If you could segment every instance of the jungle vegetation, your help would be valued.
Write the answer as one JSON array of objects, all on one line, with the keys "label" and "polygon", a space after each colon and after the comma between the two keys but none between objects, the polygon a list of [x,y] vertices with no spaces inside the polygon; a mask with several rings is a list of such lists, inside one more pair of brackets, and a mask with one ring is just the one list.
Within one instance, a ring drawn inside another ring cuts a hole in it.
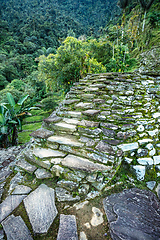
[{"label": "jungle vegetation", "polygon": [[[8,111],[4,106],[9,103],[9,99],[14,100],[14,105],[18,104],[19,99],[25,99],[22,107],[31,107],[39,103],[46,109],[53,109],[56,105],[64,96],[74,82],[90,73],[96,73],[112,71],[120,71],[118,72],[131,71],[138,66],[138,62],[139,54],[160,43],[160,0],[64,0],[0,0],[0,90],[1,116]],[[0,135],[4,135],[3,130],[4,118],[1,117],[0,128],[1,126]],[[17,123],[11,122],[11,126]]]}]

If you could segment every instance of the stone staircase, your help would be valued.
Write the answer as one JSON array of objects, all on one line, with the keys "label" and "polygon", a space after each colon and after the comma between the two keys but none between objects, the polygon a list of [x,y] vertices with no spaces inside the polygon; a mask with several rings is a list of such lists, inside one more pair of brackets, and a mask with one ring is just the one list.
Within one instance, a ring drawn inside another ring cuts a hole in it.
[{"label": "stone staircase", "polygon": [[[42,183],[39,187],[34,190],[26,186],[23,176],[17,180],[18,177],[12,180],[12,187],[7,198],[0,205],[0,218],[3,227],[8,239],[34,239],[34,236],[30,233],[23,220],[20,216],[10,215],[19,205],[23,201],[34,234],[47,234],[56,216],[60,214],[60,226],[57,238],[58,240],[73,239],[78,239],[77,229],[75,216],[71,214],[65,215],[58,212],[56,206],[56,202],[63,203],[72,203],[83,201],[87,202],[99,197],[110,189],[110,183],[113,178],[122,164],[127,164],[130,172],[131,170],[138,180],[144,180],[148,170],[154,170],[157,177],[157,181],[148,181],[147,185],[152,191],[157,186],[160,173],[160,150],[159,133],[160,111],[159,103],[160,95],[160,77],[150,73],[143,74],[127,73],[105,73],[90,75],[74,84],[64,100],[54,112],[46,119],[44,119],[42,127],[31,134],[32,140],[24,150],[18,155],[17,160],[12,166],[19,174],[24,175],[27,173],[34,175],[36,180],[42,180],[47,179],[51,183],[56,181],[56,187],[50,187]],[[15,236],[11,228],[12,224],[14,231],[20,224],[24,230],[24,236],[18,231]],[[96,220],[100,218],[103,207],[102,210],[96,210],[95,216]],[[79,234],[80,240],[87,239],[86,235],[83,231]],[[89,239],[106,239],[101,237],[97,238],[91,237]],[[122,183],[118,181],[113,187]],[[91,221],[90,225],[94,226]]]}]

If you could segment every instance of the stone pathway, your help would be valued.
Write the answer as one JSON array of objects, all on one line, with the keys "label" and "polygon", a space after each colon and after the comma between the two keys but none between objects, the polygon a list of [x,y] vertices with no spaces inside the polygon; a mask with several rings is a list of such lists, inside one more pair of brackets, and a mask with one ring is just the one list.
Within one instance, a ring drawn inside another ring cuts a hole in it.
[{"label": "stone pathway", "polygon": [[[133,216],[132,223],[134,225],[134,218],[138,217],[130,207],[136,197],[139,206],[136,202],[134,207],[144,214],[143,208],[144,204],[148,206],[146,213],[151,210],[151,198],[159,204],[151,192],[143,192],[141,197],[141,190],[127,190],[123,193],[105,198],[104,205],[100,201],[102,194],[106,196],[108,191],[123,184],[117,178],[112,186],[112,181],[121,165],[127,166],[126,174],[127,180],[133,187],[137,181],[145,181],[148,189],[155,191],[160,196],[158,181],[160,174],[160,161],[159,124],[160,120],[159,93],[160,76],[152,75],[143,75],[132,73],[108,73],[104,74],[90,75],[74,84],[64,100],[52,115],[45,120],[42,127],[31,134],[32,139],[26,147],[17,157],[9,166],[2,164],[6,161],[1,159],[2,168],[0,174],[0,196],[2,200],[0,206],[0,218],[3,229],[0,229],[0,239],[3,239],[4,232],[8,239],[34,239],[37,234],[46,235],[46,240],[51,238],[47,236],[57,221],[56,232],[53,239],[68,239],[93,240],[108,239],[109,235],[104,226],[104,208],[110,225],[110,230],[112,239],[134,239],[134,231],[131,238],[125,234],[126,228],[121,232],[117,232],[118,226],[123,226],[125,219],[125,212]],[[152,239],[160,233],[157,227],[154,235],[148,233],[137,240]],[[19,216],[19,208],[25,209],[25,217]],[[154,218],[157,213],[157,223],[159,220],[159,212],[152,209]],[[133,228],[137,234],[141,227],[137,224]],[[24,230],[24,234],[19,232],[17,225],[21,225]],[[121,208],[116,208],[117,204],[113,199],[119,199]],[[129,205],[123,206],[127,195],[129,200]],[[114,214],[120,216],[118,221]],[[28,217],[29,223],[25,222]]]}]

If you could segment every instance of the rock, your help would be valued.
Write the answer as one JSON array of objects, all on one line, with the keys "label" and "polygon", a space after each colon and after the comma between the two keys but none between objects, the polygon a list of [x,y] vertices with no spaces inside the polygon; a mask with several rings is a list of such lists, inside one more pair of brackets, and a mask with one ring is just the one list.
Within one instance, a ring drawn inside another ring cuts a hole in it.
[{"label": "rock", "polygon": [[31,224],[33,229],[34,233],[42,234],[43,233],[47,233],[48,230],[56,216],[58,212],[57,211],[55,204],[55,198],[54,189],[48,187],[44,184],[41,184],[38,188],[27,196],[28,197],[24,199],[24,205]]},{"label": "rock", "polygon": [[37,169],[35,172],[36,178],[41,179],[51,178],[54,176],[52,174],[44,169]]},{"label": "rock", "polygon": [[76,208],[76,210],[82,209],[86,204],[89,204],[89,201],[85,201],[80,203],[76,203],[72,206]]},{"label": "rock", "polygon": [[76,223],[76,219],[74,215],[67,215],[61,214],[60,217],[60,224],[58,233],[57,240],[68,240],[66,239],[78,240],[78,236]]},{"label": "rock", "polygon": [[100,151],[107,153],[113,154],[114,155],[115,154],[112,147],[107,143],[103,140],[99,142],[95,148]]},{"label": "rock", "polygon": [[81,113],[87,116],[94,116],[98,114],[99,112],[100,114],[100,110],[93,110],[92,109],[84,111]]},{"label": "rock", "polygon": [[94,199],[95,198],[101,194],[97,191],[92,191],[88,193],[85,199],[88,200]]},{"label": "rock", "polygon": [[0,182],[4,181],[8,176],[9,178],[9,175],[13,172],[11,170],[7,168],[3,168],[0,173]]},{"label": "rock", "polygon": [[73,124],[78,125],[80,121],[76,119],[65,118],[62,120],[68,124]]},{"label": "rock", "polygon": [[159,199],[160,199],[160,185],[159,183],[156,189],[157,194]]},{"label": "rock", "polygon": [[78,196],[74,197],[66,190],[62,188],[58,188],[58,186],[55,190],[56,192],[56,196],[59,202],[72,201],[79,201],[80,199],[80,197]]},{"label": "rock", "polygon": [[147,187],[151,190],[153,190],[156,184],[156,182],[154,181],[148,181],[150,182],[146,182]]},{"label": "rock", "polygon": [[143,149],[139,148],[137,151],[137,156],[139,157],[143,157],[148,155],[148,150],[147,149]]},{"label": "rock", "polygon": [[103,133],[105,136],[113,138],[115,135],[116,134],[114,130],[113,130],[102,128]]},{"label": "rock", "polygon": [[80,236],[79,240],[87,240],[87,236],[86,236],[85,232],[80,232]]},{"label": "rock", "polygon": [[71,181],[62,180],[57,182],[57,186],[64,188],[70,191],[72,191],[77,188],[79,184],[75,182]]},{"label": "rock", "polygon": [[69,100],[66,100],[64,101],[65,105],[69,105],[75,103],[79,101],[79,99],[73,99]]},{"label": "rock", "polygon": [[2,225],[6,234],[7,238],[7,240],[33,240],[33,239],[30,232],[25,224],[23,220],[20,216],[14,217],[16,216],[12,215],[10,216],[2,222]]},{"label": "rock", "polygon": [[141,140],[138,140],[139,144],[141,145],[154,141],[151,139],[145,139]]},{"label": "rock", "polygon": [[74,107],[77,108],[93,108],[95,106],[91,103],[85,103],[81,102],[79,103]]},{"label": "rock", "polygon": [[92,207],[93,217],[92,215],[91,224],[94,228],[95,227],[103,223],[104,222],[103,218],[103,214],[98,208],[94,207]]},{"label": "rock", "polygon": [[153,159],[151,158],[138,158],[137,160],[139,164],[144,165],[153,165]]},{"label": "rock", "polygon": [[145,172],[145,166],[136,165],[132,167],[134,168],[132,169],[134,169],[136,173],[137,179],[141,181],[142,180],[144,180]]},{"label": "rock", "polygon": [[91,187],[87,184],[83,184],[79,186],[81,187],[78,188],[78,193],[84,195],[86,195],[89,191],[89,187]]},{"label": "rock", "polygon": [[84,120],[80,121],[79,124],[80,126],[89,127],[98,127],[99,126],[99,122],[90,121]]},{"label": "rock", "polygon": [[4,240],[4,232],[1,228],[0,233],[0,240]]},{"label": "rock", "polygon": [[19,171],[11,180],[10,182],[9,193],[17,186],[18,186],[18,184],[22,182],[23,177]]},{"label": "rock", "polygon": [[62,118],[54,114],[54,115],[51,116],[43,120],[44,122],[48,123],[52,123],[59,122]]},{"label": "rock", "polygon": [[155,165],[160,164],[160,156],[153,156],[154,162]]},{"label": "rock", "polygon": [[63,159],[65,160],[62,160],[62,165],[66,166],[67,167],[83,171],[91,172],[98,171],[106,171],[111,168],[108,168],[110,167],[101,164],[95,163],[92,162],[87,159],[79,157],[77,157],[73,155],[68,155],[68,156]]},{"label": "rock", "polygon": [[32,173],[38,168],[36,166],[32,165],[26,161],[24,160],[20,160],[16,162],[16,165],[21,168],[28,172]]},{"label": "rock", "polygon": [[33,154],[37,157],[41,158],[42,160],[42,158],[57,157],[63,157],[67,154],[64,154],[64,153],[57,150],[54,150],[42,148],[36,148],[33,150]]},{"label": "rock", "polygon": [[77,118],[75,117],[80,118],[81,116],[81,112],[75,111],[69,111],[65,114],[68,116],[74,117]]},{"label": "rock", "polygon": [[125,240],[141,239],[146,240],[152,240],[159,239],[160,235],[160,230],[159,226],[160,218],[160,204],[157,198],[152,192],[135,188],[131,188],[133,189],[125,190],[122,192],[117,194],[113,194],[104,199],[103,203],[104,207],[110,227],[111,238],[114,240],[122,239]]},{"label": "rock", "polygon": [[68,124],[63,122],[58,122],[60,123],[56,123],[54,126],[55,129],[58,130],[62,130],[72,132],[76,131],[76,126],[72,124]]},{"label": "rock", "polygon": [[22,194],[26,195],[32,191],[32,189],[30,187],[22,185],[18,185],[18,187],[17,185],[12,193],[14,195],[24,195]]},{"label": "rock", "polygon": [[27,195],[9,195],[0,205],[0,222],[4,220],[10,213],[12,213],[13,210],[19,206],[19,205],[26,196]]},{"label": "rock", "polygon": [[1,202],[1,198],[4,191],[5,182],[4,182],[0,184],[0,200]]},{"label": "rock", "polygon": [[53,135],[53,131],[50,131],[46,129],[42,128],[39,129],[31,133],[30,136],[40,138],[45,139]]},{"label": "rock", "polygon": [[139,125],[137,129],[138,132],[143,132],[145,129],[143,125]]},{"label": "rock", "polygon": [[83,145],[83,144],[79,142],[75,139],[72,137],[55,136],[51,136],[53,137],[49,137],[48,140],[48,141],[53,142],[55,142],[61,144],[68,145],[76,147],[82,147]]},{"label": "rock", "polygon": [[138,149],[138,147],[139,147],[137,142],[134,143],[124,144],[119,145],[118,147],[123,151],[129,151]]}]

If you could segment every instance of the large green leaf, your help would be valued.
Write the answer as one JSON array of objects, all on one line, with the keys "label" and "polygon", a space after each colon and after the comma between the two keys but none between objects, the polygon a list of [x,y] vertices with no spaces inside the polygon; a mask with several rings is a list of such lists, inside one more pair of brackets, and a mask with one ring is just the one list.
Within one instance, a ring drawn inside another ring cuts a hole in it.
[{"label": "large green leaf", "polygon": [[7,93],[7,98],[9,102],[9,103],[14,109],[15,103],[15,102],[13,97],[11,93]]},{"label": "large green leaf", "polygon": [[7,122],[10,124],[17,124],[17,122],[13,120]]},{"label": "large green leaf", "polygon": [[6,126],[4,126],[0,128],[0,132],[3,134],[7,134],[8,130],[8,127]]},{"label": "large green leaf", "polygon": [[25,96],[18,101],[18,105],[21,105],[21,107],[24,102],[29,96],[30,95],[27,95]]},{"label": "large green leaf", "polygon": [[0,123],[1,125],[5,125],[6,121],[4,115],[0,113]]},{"label": "large green leaf", "polygon": [[17,104],[15,104],[14,109],[15,114],[16,114],[20,111],[21,107],[21,104],[20,106],[17,102]]}]

